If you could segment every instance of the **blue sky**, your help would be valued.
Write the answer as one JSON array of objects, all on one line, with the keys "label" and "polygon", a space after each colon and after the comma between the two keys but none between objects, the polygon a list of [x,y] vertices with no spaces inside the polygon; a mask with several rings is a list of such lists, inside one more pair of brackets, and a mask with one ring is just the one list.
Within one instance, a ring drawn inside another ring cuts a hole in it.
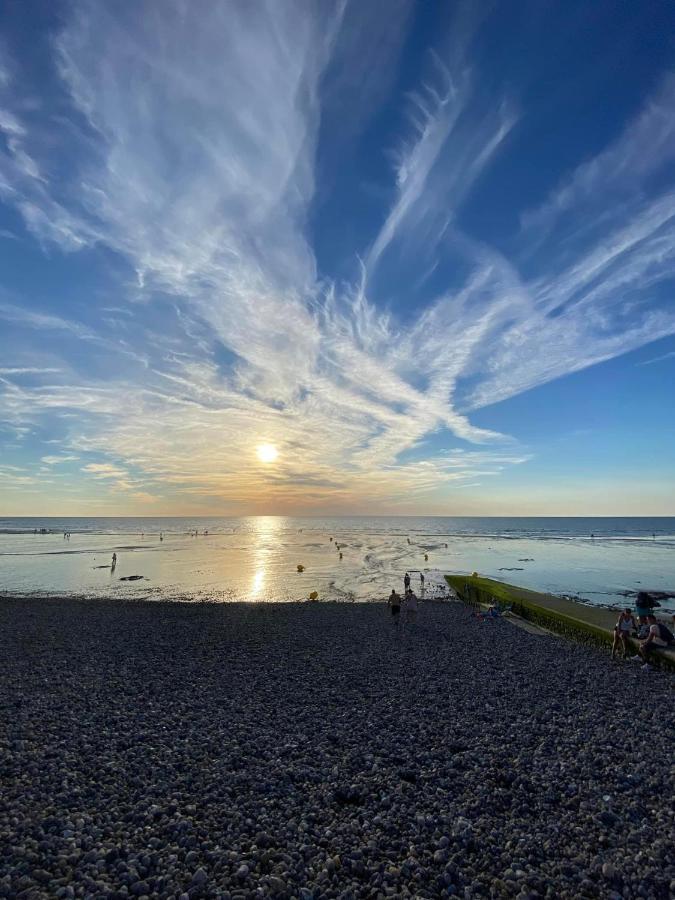
[{"label": "blue sky", "polygon": [[[86,2],[9,4],[0,33],[0,508],[2,514],[120,514],[373,513],[598,515],[675,513],[675,42],[675,6],[668,2],[463,3],[367,2]],[[263,443],[277,447],[277,460],[263,464],[255,451]]]}]

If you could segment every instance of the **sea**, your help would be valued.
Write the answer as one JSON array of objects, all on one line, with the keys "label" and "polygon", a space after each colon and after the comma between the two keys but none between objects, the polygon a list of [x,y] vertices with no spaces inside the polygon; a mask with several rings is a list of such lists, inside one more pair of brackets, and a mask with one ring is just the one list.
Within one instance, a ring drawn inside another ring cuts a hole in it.
[{"label": "sea", "polygon": [[[595,606],[616,607],[630,605],[639,589],[675,593],[675,517],[646,518],[438,517],[306,517],[258,516],[250,517],[52,518],[0,518],[0,591],[6,595],[116,597],[156,600],[163,599],[234,601],[298,601],[316,592],[319,600],[366,601],[384,600],[392,588],[401,589],[404,572],[410,572],[413,586],[419,590],[424,572],[427,595],[441,594],[444,573],[477,573],[509,583],[580,599]],[[663,600],[663,612],[675,611],[675,599]],[[112,553],[116,553],[116,567],[111,567]]]}]

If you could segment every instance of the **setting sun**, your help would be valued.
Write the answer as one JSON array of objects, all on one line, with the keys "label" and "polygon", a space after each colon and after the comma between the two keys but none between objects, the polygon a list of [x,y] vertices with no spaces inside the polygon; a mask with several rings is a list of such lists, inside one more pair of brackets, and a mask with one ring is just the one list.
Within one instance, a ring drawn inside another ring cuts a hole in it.
[{"label": "setting sun", "polygon": [[257,455],[260,461],[264,463],[272,463],[277,459],[278,455],[277,448],[271,444],[262,444],[257,446]]}]

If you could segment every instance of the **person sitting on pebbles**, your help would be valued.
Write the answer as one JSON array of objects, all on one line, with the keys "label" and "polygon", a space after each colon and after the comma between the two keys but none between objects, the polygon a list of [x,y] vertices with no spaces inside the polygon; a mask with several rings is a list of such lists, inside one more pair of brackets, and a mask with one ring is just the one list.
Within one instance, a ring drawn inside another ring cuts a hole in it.
[{"label": "person sitting on pebbles", "polygon": [[643,670],[650,671],[652,667],[649,663],[649,654],[655,650],[669,647],[675,642],[675,638],[669,628],[665,625],[656,621],[655,615],[648,615],[647,619],[649,626],[649,633],[646,639],[640,643],[639,651],[637,656],[631,657],[635,661],[644,661]]},{"label": "person sitting on pebbles", "polygon": [[623,658],[627,659],[629,644],[629,639],[633,630],[636,630],[636,624],[630,609],[627,608],[621,612],[614,628],[614,636],[611,654],[611,660],[615,658],[616,652],[620,645],[623,652]]},{"label": "person sitting on pebbles", "polygon": [[645,615],[639,617],[638,621],[637,636],[638,640],[645,640],[649,633],[649,624],[647,620],[647,616]]}]

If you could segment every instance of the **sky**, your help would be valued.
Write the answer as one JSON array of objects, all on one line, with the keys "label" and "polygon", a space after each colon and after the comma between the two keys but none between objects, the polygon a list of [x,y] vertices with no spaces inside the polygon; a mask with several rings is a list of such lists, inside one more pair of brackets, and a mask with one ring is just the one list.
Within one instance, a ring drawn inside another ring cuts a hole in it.
[{"label": "sky", "polygon": [[667,0],[630,3],[538,0],[500,3],[327,0],[149,0],[5,3],[0,32],[0,515],[247,515],[251,514],[674,515],[675,501],[675,5]]}]

